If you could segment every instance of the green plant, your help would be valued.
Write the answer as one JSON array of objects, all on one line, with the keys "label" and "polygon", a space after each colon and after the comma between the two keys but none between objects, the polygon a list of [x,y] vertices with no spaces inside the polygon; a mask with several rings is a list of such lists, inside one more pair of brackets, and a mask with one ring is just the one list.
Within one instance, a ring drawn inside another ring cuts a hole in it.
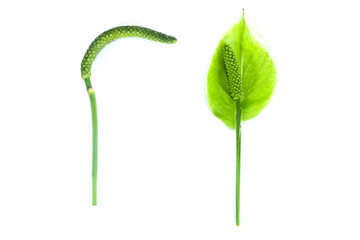
[{"label": "green plant", "polygon": [[267,48],[262,44],[263,40],[249,24],[245,21],[244,11],[241,20],[228,31],[220,42],[213,57],[208,74],[207,83],[207,97],[209,106],[214,115],[223,121],[225,125],[235,130],[236,134],[236,225],[240,226],[240,163],[241,141],[241,122],[248,120],[258,115],[265,107],[269,102],[274,90],[276,82],[276,68]]},{"label": "green plant", "polygon": [[97,205],[97,177],[98,155],[98,127],[97,110],[95,94],[94,90],[93,90],[90,78],[91,78],[91,66],[97,55],[107,44],[119,38],[128,37],[136,37],[145,38],[154,41],[170,44],[174,43],[177,41],[175,37],[169,36],[159,32],[146,28],[138,26],[119,26],[121,27],[116,27],[104,32],[97,37],[90,45],[85,54],[81,63],[81,75],[85,82],[88,94],[90,99],[92,118],[92,190],[92,205]]}]

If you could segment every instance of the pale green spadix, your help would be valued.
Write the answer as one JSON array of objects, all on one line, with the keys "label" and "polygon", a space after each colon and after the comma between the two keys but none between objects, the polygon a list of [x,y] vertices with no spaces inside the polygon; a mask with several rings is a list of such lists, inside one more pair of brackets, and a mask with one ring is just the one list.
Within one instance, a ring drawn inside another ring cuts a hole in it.
[{"label": "pale green spadix", "polygon": [[243,14],[240,21],[236,24],[228,31],[220,42],[214,54],[208,74],[207,81],[207,98],[209,106],[214,115],[224,122],[229,127],[236,130],[236,224],[240,226],[240,160],[241,138],[241,122],[248,120],[258,115],[265,107],[269,102],[274,90],[276,82],[276,68],[263,39],[256,32],[246,21]]}]

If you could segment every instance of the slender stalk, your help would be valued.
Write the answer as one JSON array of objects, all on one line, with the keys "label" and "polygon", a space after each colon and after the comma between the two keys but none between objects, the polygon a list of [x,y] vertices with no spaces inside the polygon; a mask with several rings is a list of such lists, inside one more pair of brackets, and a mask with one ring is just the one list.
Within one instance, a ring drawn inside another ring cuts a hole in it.
[{"label": "slender stalk", "polygon": [[240,227],[240,180],[241,160],[241,114],[240,99],[237,99],[236,102],[236,225]]},{"label": "slender stalk", "polygon": [[[236,225],[240,227],[240,183],[241,163],[241,108],[240,101],[239,97],[236,101]],[[243,71],[243,57],[242,46],[240,43],[240,50],[239,48],[240,53],[239,64],[240,76],[241,96],[243,93],[242,83]],[[243,37],[243,33],[245,25],[244,14],[244,10],[243,8],[243,13],[241,27],[241,38],[240,42],[242,42]]]},{"label": "slender stalk", "polygon": [[91,106],[92,120],[92,204],[94,207],[97,203],[97,177],[98,157],[98,127],[97,112],[96,99],[94,90],[92,88],[88,88],[88,93],[90,101]]}]

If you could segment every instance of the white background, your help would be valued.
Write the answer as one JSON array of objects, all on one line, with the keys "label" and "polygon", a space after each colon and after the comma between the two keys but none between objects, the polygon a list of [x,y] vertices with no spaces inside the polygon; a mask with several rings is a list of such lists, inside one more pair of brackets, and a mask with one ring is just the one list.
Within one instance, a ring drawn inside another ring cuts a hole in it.
[{"label": "white background", "polygon": [[[235,1],[58,1],[3,1],[0,5],[1,38],[0,71],[0,239],[88,239],[127,239],[227,239],[259,240],[266,239],[360,239],[360,124],[359,106],[360,100],[360,41],[359,28],[360,18],[357,1],[267,1],[263,0]],[[209,112],[205,96],[206,77],[211,58],[222,35],[241,17],[243,6],[246,18],[267,41],[277,64],[279,75],[277,87],[271,104],[258,116],[242,125],[241,227],[235,227],[234,193],[235,189],[235,133]],[[99,123],[99,150],[98,207],[91,207],[91,120],[89,100],[80,73],[80,62],[91,41],[104,30],[121,25],[141,25],[175,36],[179,39],[173,46],[140,39],[122,39],[108,45],[98,56],[93,65],[93,86],[97,94]]]}]

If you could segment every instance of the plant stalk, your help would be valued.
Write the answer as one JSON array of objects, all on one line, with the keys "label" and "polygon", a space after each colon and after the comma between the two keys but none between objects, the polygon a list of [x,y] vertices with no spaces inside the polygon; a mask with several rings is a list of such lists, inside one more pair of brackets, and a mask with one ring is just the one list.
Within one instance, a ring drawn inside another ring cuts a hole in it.
[{"label": "plant stalk", "polygon": [[98,127],[97,110],[95,93],[93,89],[92,88],[88,88],[88,93],[90,101],[91,106],[92,122],[92,205],[95,206],[97,205],[97,178],[98,158]]},{"label": "plant stalk", "polygon": [[237,99],[236,102],[236,225],[240,227],[240,180],[241,160],[241,112],[240,99]]}]

